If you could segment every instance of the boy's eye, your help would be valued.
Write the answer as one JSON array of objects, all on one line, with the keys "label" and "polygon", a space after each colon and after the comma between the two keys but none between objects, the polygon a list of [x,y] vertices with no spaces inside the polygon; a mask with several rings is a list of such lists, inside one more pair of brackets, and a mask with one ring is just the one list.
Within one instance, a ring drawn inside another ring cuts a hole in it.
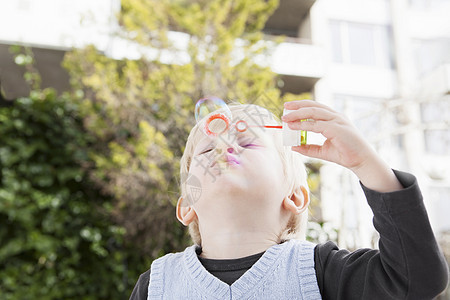
[{"label": "boy's eye", "polygon": [[[244,144],[240,147],[247,148],[259,147],[258,146],[258,145],[251,143],[242,143]],[[209,152],[213,150],[212,148],[209,148],[199,153],[199,155],[201,155]]]},{"label": "boy's eye", "polygon": [[210,152],[212,149],[208,149],[200,153],[200,155],[203,154]]}]

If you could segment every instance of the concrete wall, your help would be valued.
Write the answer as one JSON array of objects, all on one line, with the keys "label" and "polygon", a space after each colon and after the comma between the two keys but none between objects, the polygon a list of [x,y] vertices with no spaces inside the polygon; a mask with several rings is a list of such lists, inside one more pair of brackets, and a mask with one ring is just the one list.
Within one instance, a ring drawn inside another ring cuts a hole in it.
[{"label": "concrete wall", "polygon": [[[36,67],[40,74],[42,79],[42,87],[53,87],[59,92],[67,91],[70,87],[69,82],[69,77],[66,71],[62,68],[61,63],[66,51],[40,48],[32,48],[33,53],[36,61]],[[9,51],[10,45],[0,44],[0,79],[5,98],[8,99],[14,99],[20,97],[27,96],[30,90],[23,77],[25,72],[24,67],[18,66],[14,61],[14,57]]]}]

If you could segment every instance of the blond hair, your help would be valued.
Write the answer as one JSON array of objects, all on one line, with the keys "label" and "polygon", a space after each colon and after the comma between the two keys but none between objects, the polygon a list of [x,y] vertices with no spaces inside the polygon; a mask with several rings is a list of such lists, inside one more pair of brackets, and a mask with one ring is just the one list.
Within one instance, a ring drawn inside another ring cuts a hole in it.
[{"label": "blond hair", "polygon": [[[300,154],[291,150],[290,147],[283,146],[282,141],[282,134],[279,129],[274,137],[276,149],[280,156],[286,181],[288,185],[286,197],[291,195],[295,190],[301,186],[305,187],[309,193],[306,169]],[[297,239],[304,240],[306,237],[306,230],[308,214],[307,208],[302,214],[292,214],[285,228],[279,233],[277,243],[292,239]],[[260,112],[264,111],[270,117],[271,121],[265,120],[265,125],[281,124],[279,118],[266,109],[257,105],[249,104],[232,103],[227,105],[232,113],[234,123],[238,120],[243,120],[247,121],[252,118],[248,112],[252,110]],[[202,126],[198,124],[190,131],[183,155],[180,161],[180,174],[188,174],[196,145],[204,135]],[[199,229],[198,218],[189,224],[189,233],[194,244],[201,245],[201,237]],[[182,181],[180,187],[182,196],[185,200],[187,197],[185,184]]]}]

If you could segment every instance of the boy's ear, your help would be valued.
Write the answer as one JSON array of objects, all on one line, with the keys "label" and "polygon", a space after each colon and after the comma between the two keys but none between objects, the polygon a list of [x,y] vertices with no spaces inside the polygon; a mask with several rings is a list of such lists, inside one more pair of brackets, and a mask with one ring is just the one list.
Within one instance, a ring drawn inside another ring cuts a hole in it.
[{"label": "boy's ear", "polygon": [[183,196],[182,198],[181,196],[178,200],[176,208],[176,214],[177,218],[183,225],[188,226],[197,216],[195,211],[192,206],[186,206],[181,204],[184,200]]},{"label": "boy's ear", "polygon": [[309,198],[307,189],[303,186],[298,187],[300,188],[296,188],[293,194],[289,196],[286,196],[283,200],[283,207],[288,210],[295,214],[300,214],[304,212],[307,208],[309,204]]}]

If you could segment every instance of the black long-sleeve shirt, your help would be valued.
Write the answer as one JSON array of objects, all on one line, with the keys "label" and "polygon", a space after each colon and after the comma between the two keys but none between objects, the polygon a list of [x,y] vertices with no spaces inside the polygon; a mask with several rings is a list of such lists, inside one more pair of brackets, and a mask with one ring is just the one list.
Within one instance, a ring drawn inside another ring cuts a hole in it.
[{"label": "black long-sleeve shirt", "polygon": [[[369,249],[359,249],[353,252],[344,249],[340,249],[332,242],[317,245],[314,250],[315,269],[318,285],[323,299],[397,299],[432,299],[446,288],[448,281],[448,267],[434,237],[423,202],[422,196],[415,177],[410,174],[394,170],[397,177],[405,189],[388,193],[380,193],[369,189],[361,185],[374,214],[373,223],[380,235],[379,250]],[[247,257],[235,259],[208,259],[198,256],[199,260],[208,272],[230,285],[246,272],[265,252],[261,252]],[[147,299],[150,270],[140,276],[130,298],[132,300],[142,300]],[[201,247],[197,254],[201,253]]]}]

